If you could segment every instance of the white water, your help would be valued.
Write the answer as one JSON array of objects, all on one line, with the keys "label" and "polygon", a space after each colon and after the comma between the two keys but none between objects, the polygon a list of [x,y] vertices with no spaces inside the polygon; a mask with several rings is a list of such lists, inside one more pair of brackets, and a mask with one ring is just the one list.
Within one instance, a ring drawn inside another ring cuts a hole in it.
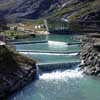
[{"label": "white water", "polygon": [[66,77],[66,79],[69,78],[82,78],[83,76],[82,72],[83,73],[81,70],[80,72],[78,67],[75,71],[75,68],[74,70],[70,70],[62,71],[64,72],[58,71],[49,73],[45,73],[42,75],[38,77],[42,80],[56,80],[54,79],[59,80],[64,80]]},{"label": "white water", "polygon": [[65,42],[52,41],[48,41],[49,48],[50,47],[56,46],[63,47],[68,47],[67,43]]},{"label": "white water", "polygon": [[27,54],[31,55],[35,54],[38,55],[36,54],[45,55],[59,55],[57,56],[64,55],[75,56],[79,54],[77,53],[73,53],[65,54],[53,53],[44,53],[32,52],[21,52],[19,53],[24,54],[29,55]]},{"label": "white water", "polygon": [[[100,100],[100,82],[99,78],[98,80],[94,78],[83,76],[82,72],[78,70],[78,68],[75,70],[71,70],[59,71],[48,73],[43,73],[40,77],[39,75],[39,79],[32,83],[27,86],[22,90],[13,95],[9,100]],[[75,46],[75,48],[72,47],[72,45],[67,48],[65,47],[69,46],[63,42],[59,42],[58,44],[53,41],[53,42],[49,42],[49,44],[48,46],[45,42],[44,44],[46,45],[41,44],[43,45],[38,44],[37,46],[37,44],[19,45],[18,46],[17,50],[24,50],[22,49],[29,50],[39,50],[44,51],[42,50],[47,50],[52,51],[50,50],[63,51],[79,51],[78,46]],[[42,54],[45,54],[39,52],[37,56],[38,56],[40,55],[39,60],[40,60],[42,64],[49,63],[53,63],[57,62],[57,63],[61,61],[62,62],[76,61],[77,58],[73,59],[75,57],[73,56],[63,56],[65,57],[59,56],[55,57],[53,56],[51,57],[52,54],[43,56]],[[59,35],[61,36],[57,37],[53,35],[53,37],[51,37],[57,39],[55,40],[61,39],[61,41],[65,40],[67,43],[67,41],[71,41],[74,43],[71,38],[67,37],[63,36],[65,35]],[[37,66],[37,74],[41,74],[39,72],[39,68]],[[26,53],[24,54],[34,53],[32,52],[23,52],[23,54]],[[84,63],[83,60],[81,64]],[[73,55],[72,53],[69,55]],[[36,54],[38,53],[33,52]],[[40,58],[41,58],[43,59],[41,60]],[[74,63],[73,66],[74,68]],[[52,39],[50,40],[52,41]],[[47,52],[46,54],[48,54]],[[39,57],[35,57],[37,58]],[[25,46],[27,47],[24,47]]]}]

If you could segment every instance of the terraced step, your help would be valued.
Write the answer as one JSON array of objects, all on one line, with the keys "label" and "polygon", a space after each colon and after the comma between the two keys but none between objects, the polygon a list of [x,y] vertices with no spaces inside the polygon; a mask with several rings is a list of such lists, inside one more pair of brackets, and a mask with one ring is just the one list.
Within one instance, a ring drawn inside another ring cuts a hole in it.
[{"label": "terraced step", "polygon": [[58,63],[60,62],[56,63],[43,63],[37,64],[37,65],[41,72],[47,72],[57,70],[62,70],[76,68],[80,63],[80,61],[75,61],[77,62],[73,61],[75,62],[71,62],[67,63],[66,62]]}]

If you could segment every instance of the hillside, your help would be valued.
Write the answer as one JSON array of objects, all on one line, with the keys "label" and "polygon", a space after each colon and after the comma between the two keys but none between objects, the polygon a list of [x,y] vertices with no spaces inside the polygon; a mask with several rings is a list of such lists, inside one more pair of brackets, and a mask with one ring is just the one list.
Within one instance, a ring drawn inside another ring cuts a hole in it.
[{"label": "hillside", "polygon": [[1,2],[0,10],[1,10],[2,15],[8,17],[6,18],[10,17],[14,18],[13,17],[17,18],[15,17],[19,18],[17,17],[32,18],[38,18],[38,17],[46,15],[50,13],[50,11],[51,13],[53,9],[57,9],[55,8],[59,6],[58,5],[64,0],[59,1],[61,0],[16,0],[15,5],[13,5],[12,1],[15,1],[13,0],[8,0],[9,4],[5,1],[5,0]]},{"label": "hillside", "polygon": [[13,51],[8,47],[4,45],[1,45],[0,48],[0,100],[7,100],[5,99],[6,97],[7,96],[15,91],[20,89],[35,78],[36,74],[36,70],[35,61],[32,60]]},{"label": "hillside", "polygon": [[[99,11],[100,10],[99,6],[100,4],[99,0],[37,0],[39,1],[35,0],[16,0],[16,3],[15,0],[2,0],[4,1],[0,1],[0,12],[5,12],[7,13],[1,13],[7,16],[6,17],[8,16],[13,17],[13,16],[17,17],[32,18],[37,18],[43,16],[52,15],[52,17],[62,17],[66,18],[66,17],[71,20],[73,20],[77,18],[81,18],[78,16],[82,15],[80,16],[82,17],[90,13]],[[8,12],[6,12],[7,10]]]},{"label": "hillside", "polygon": [[[8,19],[8,21],[12,21],[17,22],[15,21],[19,22],[21,18],[22,19],[37,19],[41,18],[46,19],[53,19],[53,20],[57,19],[62,20],[63,18],[63,21],[71,23],[70,26],[72,29],[75,28],[75,30],[78,30],[74,27],[77,27],[78,29],[82,29],[85,26],[86,29],[83,31],[91,31],[92,28],[92,31],[96,31],[97,29],[97,32],[100,31],[98,28],[100,25],[100,6],[100,1],[98,0],[37,0],[39,1],[35,0],[16,0],[15,5],[12,1],[14,0],[8,0],[10,4],[6,3],[6,0],[2,1],[0,1],[3,6],[4,7],[0,6],[0,15],[1,15],[3,19]],[[72,24],[73,23],[75,24]],[[90,25],[91,24],[93,25]],[[80,26],[81,25],[83,26]],[[87,26],[88,25],[90,26]]]},{"label": "hillside", "polygon": [[[100,7],[99,9],[100,4],[99,0],[72,0],[74,1],[70,1],[70,3],[66,2],[66,5],[63,7],[57,10],[51,17],[55,17],[60,18],[61,17],[66,18],[70,21],[75,21],[77,19],[85,18],[83,17],[91,13],[95,13],[100,11]],[[68,1],[70,0],[66,0]]]}]

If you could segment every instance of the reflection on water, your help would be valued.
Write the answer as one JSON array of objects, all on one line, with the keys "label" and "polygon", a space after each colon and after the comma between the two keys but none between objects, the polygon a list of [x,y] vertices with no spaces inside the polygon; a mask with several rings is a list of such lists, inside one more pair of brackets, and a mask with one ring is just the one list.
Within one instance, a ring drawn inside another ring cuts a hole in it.
[{"label": "reflection on water", "polygon": [[[27,44],[27,45],[26,44],[22,44],[22,45],[16,45],[16,48],[18,52],[20,49],[21,51],[25,51],[25,50],[37,50],[40,51],[41,50],[41,53],[42,51],[47,51],[50,52],[50,51],[62,51],[63,52],[65,51],[65,52],[76,52],[80,50],[80,45],[69,45],[69,46],[64,44],[64,43],[63,46],[60,43],[59,45],[57,44],[56,45],[53,43],[53,45],[49,44],[49,43]],[[53,42],[53,41],[52,41]]]},{"label": "reflection on water", "polygon": [[77,42],[70,37],[72,36],[67,35],[69,36],[65,35],[51,35],[49,36],[48,37],[48,43],[28,44],[16,45],[17,52],[18,50],[19,52],[28,56],[32,58],[35,58],[38,62],[39,63],[51,63],[64,62],[79,61],[79,57],[77,55],[80,50],[80,46],[79,44],[73,45],[68,45],[67,43]]}]

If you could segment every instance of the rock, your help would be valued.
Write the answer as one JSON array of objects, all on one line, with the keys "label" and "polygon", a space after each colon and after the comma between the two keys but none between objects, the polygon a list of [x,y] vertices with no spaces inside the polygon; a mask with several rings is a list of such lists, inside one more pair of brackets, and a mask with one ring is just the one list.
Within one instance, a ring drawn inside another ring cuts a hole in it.
[{"label": "rock", "polygon": [[36,78],[36,67],[35,63],[37,63],[31,59],[28,58],[19,54],[18,53],[11,50],[5,45],[1,46],[0,47],[0,100],[5,100],[7,96],[8,96],[14,92],[22,88],[27,84],[32,81]]},{"label": "rock", "polygon": [[92,41],[95,39],[91,40],[93,39],[87,36],[86,40],[87,39],[88,40],[83,41],[85,42],[82,41],[84,45],[81,46],[81,54],[80,52],[81,56],[81,59],[84,60],[84,64],[79,66],[81,67],[82,71],[83,69],[83,72],[89,75],[91,75],[100,76],[100,61],[99,52],[97,51],[96,50],[93,46],[93,45],[95,41]]}]

